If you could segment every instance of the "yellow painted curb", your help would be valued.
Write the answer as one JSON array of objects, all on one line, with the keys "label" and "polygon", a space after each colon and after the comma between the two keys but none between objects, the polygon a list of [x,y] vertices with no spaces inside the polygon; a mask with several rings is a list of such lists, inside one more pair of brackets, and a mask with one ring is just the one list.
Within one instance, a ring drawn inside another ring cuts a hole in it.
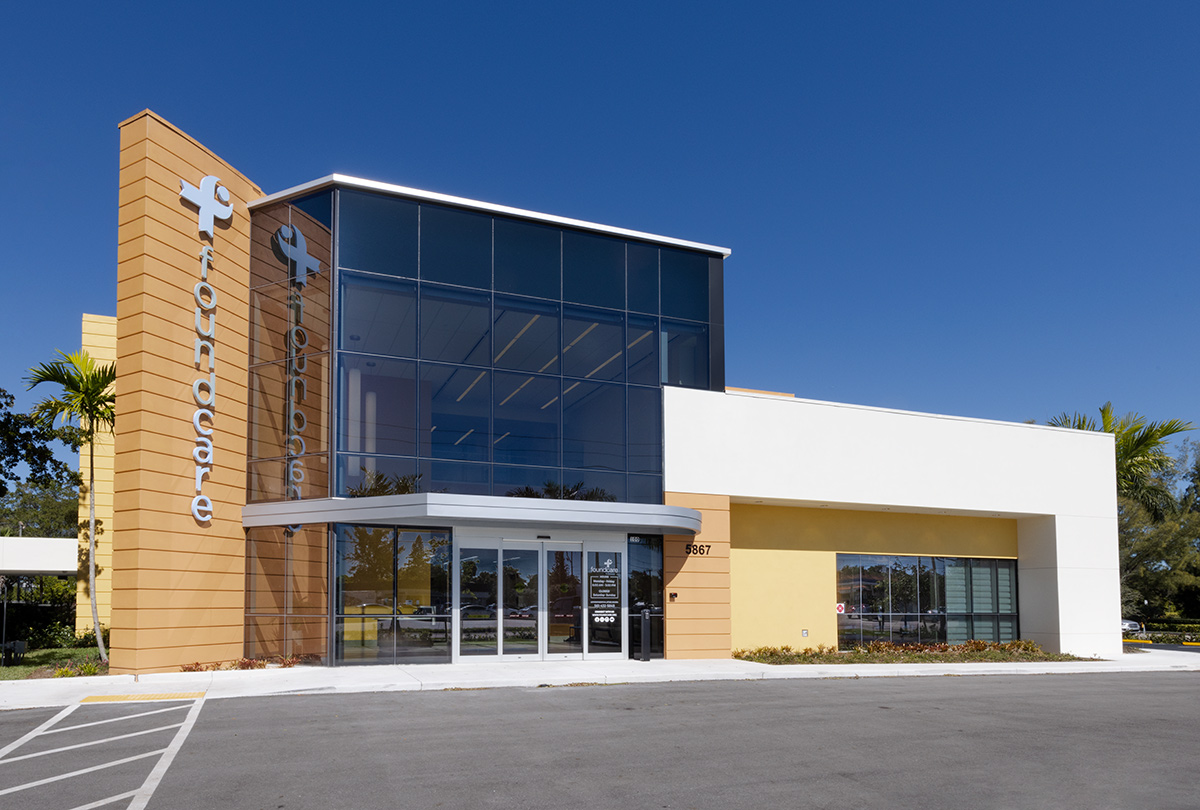
[{"label": "yellow painted curb", "polygon": [[1148,640],[1138,639],[1123,639],[1123,643],[1131,643],[1152,644],[1153,642]]},{"label": "yellow painted curb", "polygon": [[1188,646],[1200,646],[1200,642],[1189,642],[1183,641],[1185,642],[1181,642],[1181,644]]},{"label": "yellow painted curb", "polygon": [[84,698],[79,702],[84,703],[118,702],[131,701],[157,701],[197,699],[204,696],[206,692],[179,692],[175,693],[159,693],[89,696]]}]

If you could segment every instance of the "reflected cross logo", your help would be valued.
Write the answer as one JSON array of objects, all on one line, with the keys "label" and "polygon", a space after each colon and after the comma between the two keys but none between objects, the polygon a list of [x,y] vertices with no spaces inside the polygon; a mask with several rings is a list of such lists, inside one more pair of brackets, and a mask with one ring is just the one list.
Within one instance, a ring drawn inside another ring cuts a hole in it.
[{"label": "reflected cross logo", "polygon": [[284,225],[277,230],[275,237],[280,251],[287,260],[293,282],[302,287],[306,286],[308,272],[320,273],[319,261],[308,253],[306,240],[299,228],[295,226]]},{"label": "reflected cross logo", "polygon": [[199,188],[180,178],[181,190],[180,197],[198,208],[198,228],[200,232],[205,233],[211,238],[214,234],[214,220],[228,221],[231,217],[233,208],[228,189],[220,185],[217,176],[208,175],[201,180]]}]

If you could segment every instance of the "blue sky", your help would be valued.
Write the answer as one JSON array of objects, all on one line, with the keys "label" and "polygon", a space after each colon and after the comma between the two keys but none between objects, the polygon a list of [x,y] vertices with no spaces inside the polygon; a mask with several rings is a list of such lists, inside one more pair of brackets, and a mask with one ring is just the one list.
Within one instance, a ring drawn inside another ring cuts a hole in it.
[{"label": "blue sky", "polygon": [[6,10],[7,45],[0,55],[0,142],[6,191],[0,198],[5,317],[0,320],[0,385],[31,404],[20,378],[31,365],[79,345],[79,313],[115,314],[118,122],[148,106],[227,159],[269,192],[337,172],[731,247],[726,267],[727,383],[843,402],[1016,421],[1097,408],[1110,398],[1118,410],[1200,422],[1196,305],[1200,295],[1200,3],[610,3],[211,3],[19,4]]}]

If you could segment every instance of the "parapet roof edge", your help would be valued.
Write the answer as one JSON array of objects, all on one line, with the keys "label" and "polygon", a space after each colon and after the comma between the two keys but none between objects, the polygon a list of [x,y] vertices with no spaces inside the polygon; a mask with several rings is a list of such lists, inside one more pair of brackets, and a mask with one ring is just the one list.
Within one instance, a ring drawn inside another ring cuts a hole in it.
[{"label": "parapet roof edge", "polygon": [[280,200],[315,191],[331,185],[339,185],[448,204],[585,230],[718,254],[725,258],[732,254],[728,248],[564,217],[381,182],[368,180],[335,173],[324,177],[271,194],[248,203],[248,208],[255,209]]}]

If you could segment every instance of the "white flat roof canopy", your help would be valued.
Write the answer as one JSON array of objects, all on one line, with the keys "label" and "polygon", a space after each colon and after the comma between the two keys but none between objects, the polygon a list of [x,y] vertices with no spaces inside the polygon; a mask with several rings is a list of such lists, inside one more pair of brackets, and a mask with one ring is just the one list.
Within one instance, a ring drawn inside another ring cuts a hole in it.
[{"label": "white flat roof canopy", "polygon": [[701,513],[690,508],[643,504],[427,493],[358,498],[332,498],[297,500],[246,505],[242,510],[243,524],[246,528],[314,523],[340,523],[437,526],[494,525],[536,528],[619,530],[652,534],[696,534],[701,528]]},{"label": "white flat roof canopy", "polygon": [[317,191],[326,187],[335,185],[372,191],[419,200],[446,204],[572,228],[715,254],[728,258],[732,251],[727,248],[548,214],[375,181],[338,174],[331,174],[319,179],[271,194],[249,203],[248,207],[253,210],[281,200]]},{"label": "white flat roof canopy", "polygon": [[0,537],[0,574],[17,575],[75,575],[78,571],[78,539],[73,537],[61,538],[27,537]]}]

